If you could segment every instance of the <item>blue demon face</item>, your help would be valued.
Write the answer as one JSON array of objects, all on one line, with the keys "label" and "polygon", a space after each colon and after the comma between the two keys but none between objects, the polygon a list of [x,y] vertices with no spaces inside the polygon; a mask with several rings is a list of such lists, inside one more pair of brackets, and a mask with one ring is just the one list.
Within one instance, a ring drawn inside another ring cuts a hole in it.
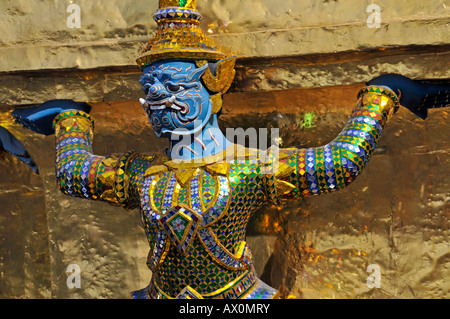
[{"label": "blue demon face", "polygon": [[149,117],[154,130],[158,137],[164,137],[171,138],[172,134],[181,135],[190,135],[195,133],[203,128],[209,120],[211,116],[211,108],[210,95],[201,82],[201,77],[207,68],[207,64],[198,69],[194,63],[187,62],[169,61],[167,62],[157,62],[145,68],[142,76],[140,82],[146,95],[146,99],[143,105]]}]

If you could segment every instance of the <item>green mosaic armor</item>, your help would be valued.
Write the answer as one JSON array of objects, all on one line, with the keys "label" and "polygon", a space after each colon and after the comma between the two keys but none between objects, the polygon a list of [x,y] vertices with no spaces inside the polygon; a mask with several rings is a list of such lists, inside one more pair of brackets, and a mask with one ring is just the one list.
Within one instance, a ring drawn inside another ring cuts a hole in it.
[{"label": "green mosaic armor", "polygon": [[263,156],[258,150],[245,149],[234,145],[221,154],[202,159],[200,163],[175,162],[162,153],[150,156],[131,152],[119,157],[92,156],[93,123],[88,114],[77,111],[70,111],[60,114],[54,121],[57,140],[57,178],[60,189],[68,195],[102,200],[129,209],[140,208],[142,219],[150,246],[148,265],[153,272],[152,281],[148,287],[133,293],[134,298],[223,298],[228,299],[253,298],[275,298],[278,292],[259,280],[253,267],[251,251],[245,240],[247,223],[255,211],[269,201],[280,205],[283,200],[319,195],[341,189],[353,181],[361,172],[376,147],[385,125],[400,106],[397,97],[389,88],[371,86],[360,91],[358,103],[349,121],[337,138],[327,145],[317,148],[272,150]]}]

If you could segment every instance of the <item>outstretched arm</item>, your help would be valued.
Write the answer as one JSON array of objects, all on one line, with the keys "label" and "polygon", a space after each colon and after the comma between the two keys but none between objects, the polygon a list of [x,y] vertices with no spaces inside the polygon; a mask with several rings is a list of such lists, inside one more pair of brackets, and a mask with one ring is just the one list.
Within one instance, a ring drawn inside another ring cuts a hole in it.
[{"label": "outstretched arm", "polygon": [[439,108],[449,106],[450,83],[434,84],[415,80],[396,74],[387,74],[376,78],[369,82],[367,87],[361,90],[358,96],[358,103],[348,123],[338,137],[328,144],[322,147],[298,150],[281,150],[280,155],[281,164],[276,174],[265,178],[272,187],[267,187],[269,197],[273,200],[280,198],[305,197],[327,193],[341,189],[350,184],[362,171],[368,162],[381,137],[384,128],[401,104],[423,119],[427,118],[427,109],[432,108]]},{"label": "outstretched arm", "polygon": [[114,204],[119,204],[128,209],[139,207],[139,189],[144,171],[150,164],[153,158],[131,152],[121,156],[97,156],[92,154],[92,144],[94,123],[86,112],[72,110],[61,113],[55,118],[54,123],[56,138],[56,172],[58,185],[61,191],[67,195],[102,200]]},{"label": "outstretched arm", "polygon": [[331,142],[325,146],[306,149],[280,150],[280,165],[277,173],[272,177],[275,188],[268,196],[281,198],[306,197],[323,194],[342,189],[351,183],[362,171],[369,160],[379,141],[385,126],[399,107],[399,101],[397,96],[390,88],[378,86],[369,86],[360,91],[357,104],[350,119],[340,134]]},{"label": "outstretched arm", "polygon": [[130,152],[123,155],[111,156],[97,156],[92,154],[92,145],[94,124],[89,115],[90,105],[69,100],[51,100],[38,106],[15,110],[12,114],[16,122],[38,133],[47,135],[56,134],[56,168],[57,182],[61,191],[67,195],[85,198],[102,200],[114,204],[118,204],[131,209],[139,206],[139,191],[144,172],[153,160],[153,157]]}]

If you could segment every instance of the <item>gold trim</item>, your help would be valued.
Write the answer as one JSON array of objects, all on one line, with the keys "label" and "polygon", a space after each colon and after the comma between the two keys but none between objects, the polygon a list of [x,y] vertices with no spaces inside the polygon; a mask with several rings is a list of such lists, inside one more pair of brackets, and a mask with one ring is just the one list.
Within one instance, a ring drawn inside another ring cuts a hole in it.
[{"label": "gold trim", "polygon": [[[227,283],[222,287],[210,293],[202,294],[189,285],[186,285],[176,297],[172,297],[163,291],[157,283],[154,276],[148,288],[148,294],[151,298],[154,294],[157,299],[163,298],[172,300],[177,299],[187,290],[188,290],[199,299],[225,299],[226,295],[225,294],[229,291],[233,291],[233,293],[238,295],[237,300],[241,299],[245,299],[248,295],[254,292],[262,281],[258,277],[253,267],[240,275],[235,279]],[[236,290],[237,286],[248,276],[252,277],[252,279],[249,286],[243,286],[246,288],[244,292],[240,293]],[[278,290],[272,297],[271,299],[276,299],[279,294]]]},{"label": "gold trim", "polygon": [[[190,169],[204,167],[206,169],[213,170],[221,175],[225,175],[224,173],[229,171],[230,162],[237,160],[248,160],[250,156],[259,161],[261,151],[257,149],[250,149],[238,144],[232,144],[217,154],[207,156],[201,159],[185,160],[168,159],[168,161],[162,164],[173,170],[178,169]],[[292,156],[291,154],[286,157]],[[282,158],[285,158],[285,154]]]},{"label": "gold trim", "polygon": [[148,51],[143,53],[136,61],[138,65],[142,68],[152,63],[163,60],[179,59],[198,60],[198,59],[219,60],[226,58],[226,54],[216,51],[200,51],[200,49],[179,49],[162,49],[154,51]]},{"label": "gold trim", "polygon": [[229,174],[230,168],[230,164],[225,162],[221,162],[221,163],[210,164],[210,165],[205,166],[205,170],[209,172],[212,175],[217,175],[228,176]]},{"label": "gold trim", "polygon": [[201,170],[199,175],[198,182],[198,189],[200,206],[202,213],[206,212],[204,204],[203,191],[203,178],[204,170]]},{"label": "gold trim", "polygon": [[177,181],[182,187],[186,187],[187,184],[190,183],[193,178],[199,173],[199,169],[197,168],[193,168],[191,169],[181,169],[173,170],[175,177]]},{"label": "gold trim", "polygon": [[178,204],[178,200],[179,194],[182,188],[178,182],[177,182],[174,188],[172,199],[172,205],[177,206],[181,206],[179,205]]},{"label": "gold trim", "polygon": [[279,196],[283,196],[288,194],[295,189],[296,189],[296,186],[286,181],[278,180],[276,180],[275,183],[276,195],[278,199]]},{"label": "gold trim", "polygon": [[[208,294],[204,294],[203,297],[213,297],[217,295],[221,294],[226,291],[230,289],[237,284],[247,275],[252,272],[252,270],[248,270],[234,280],[228,283],[223,287],[213,292]],[[257,280],[254,282],[256,283],[259,281]],[[257,279],[256,275],[255,273],[255,276]],[[254,285],[253,283],[252,288]]]},{"label": "gold trim", "polygon": [[154,201],[155,200],[155,196],[154,191],[155,187],[159,181],[162,177],[160,176],[155,176],[155,177],[151,183],[149,188],[150,204],[150,205],[152,209],[155,213],[160,211],[156,208],[156,205]]},{"label": "gold trim", "polygon": [[198,233],[197,234],[198,238],[199,238],[201,243],[210,257],[220,265],[229,270],[239,270],[250,269],[251,267],[252,266],[248,265],[237,257],[236,255],[231,252],[218,240],[217,236],[210,227],[204,227],[200,229],[207,229],[216,244],[228,255],[232,258],[237,261],[242,265],[244,265],[245,266],[237,267],[232,267],[224,263],[213,254],[207,247]]},{"label": "gold trim", "polygon": [[148,178],[149,177],[157,174],[161,174],[167,172],[168,170],[168,168],[164,165],[154,165],[147,169],[144,173],[144,178]]},{"label": "gold trim", "polygon": [[237,255],[240,260],[243,256],[244,251],[247,246],[248,246],[246,242],[244,241],[240,241],[238,244],[238,248],[236,250],[236,257]]}]

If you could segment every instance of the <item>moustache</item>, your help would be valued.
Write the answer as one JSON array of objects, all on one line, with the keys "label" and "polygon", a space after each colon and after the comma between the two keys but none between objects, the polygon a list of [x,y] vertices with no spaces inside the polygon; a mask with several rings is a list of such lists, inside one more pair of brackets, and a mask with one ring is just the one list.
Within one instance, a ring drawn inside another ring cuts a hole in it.
[{"label": "moustache", "polygon": [[163,100],[157,101],[147,101],[141,98],[140,102],[146,111],[147,113],[151,110],[163,110],[167,108],[170,108],[180,112],[182,114],[186,114],[188,109],[188,105],[185,103],[177,100],[175,96],[170,97]]}]

